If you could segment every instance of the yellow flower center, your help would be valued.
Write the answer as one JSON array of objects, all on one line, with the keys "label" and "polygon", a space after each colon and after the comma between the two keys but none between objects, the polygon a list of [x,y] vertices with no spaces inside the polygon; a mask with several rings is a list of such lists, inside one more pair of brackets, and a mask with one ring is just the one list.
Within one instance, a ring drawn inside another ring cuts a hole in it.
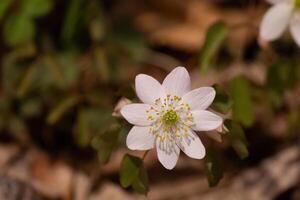
[{"label": "yellow flower center", "polygon": [[178,116],[176,112],[174,110],[170,109],[171,110],[168,110],[163,114],[162,119],[163,123],[167,125],[174,125],[178,120]]},{"label": "yellow flower center", "polygon": [[193,126],[194,122],[193,116],[191,110],[191,108],[188,103],[184,102],[181,97],[174,95],[167,94],[166,96],[156,99],[154,105],[150,107],[150,108],[146,110],[147,115],[147,119],[153,123],[149,129],[149,133],[152,134],[159,140],[161,148],[169,152],[171,147],[169,145],[173,144],[176,141],[184,139],[186,140],[190,139],[188,133],[189,129]]}]

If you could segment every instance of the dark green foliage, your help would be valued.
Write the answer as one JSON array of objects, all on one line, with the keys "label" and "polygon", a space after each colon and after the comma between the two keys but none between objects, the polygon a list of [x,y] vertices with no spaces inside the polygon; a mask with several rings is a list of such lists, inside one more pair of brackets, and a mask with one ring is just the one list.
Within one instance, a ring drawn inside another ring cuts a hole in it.
[{"label": "dark green foliage", "polygon": [[122,186],[122,187],[126,188],[130,186],[136,191],[142,194],[147,194],[148,190],[149,190],[148,181],[148,177],[146,169],[144,167],[143,162],[140,158],[126,154],[124,157],[121,164],[120,177],[120,182]]},{"label": "dark green foliage", "polygon": [[224,124],[228,130],[227,134],[226,132],[226,137],[229,141],[231,145],[241,159],[248,157],[249,153],[247,147],[247,142],[244,131],[241,126],[237,123],[231,120],[226,120]]},{"label": "dark green foliage", "polygon": [[217,111],[223,113],[225,113],[229,112],[232,107],[233,102],[232,101],[232,100],[224,89],[224,88],[219,85],[214,86],[214,87],[216,91],[216,96],[212,105],[212,108]]},{"label": "dark green foliage", "polygon": [[208,148],[206,149],[205,164],[205,170],[208,182],[210,187],[213,187],[217,185],[222,178],[223,176],[223,172],[222,165],[220,159],[220,152],[219,152],[212,148]]},{"label": "dark green foliage", "polygon": [[295,84],[297,78],[296,67],[292,60],[288,59],[280,59],[280,60],[271,66],[268,72],[267,77],[267,83],[268,93],[272,103],[276,107],[280,106],[282,103],[282,98],[285,90],[287,89],[291,89]]},{"label": "dark green foliage", "polygon": [[[0,96],[0,131],[10,134],[17,139],[36,128],[37,124],[28,123],[37,119],[49,127],[49,134],[54,134],[55,128],[60,127],[73,135],[71,143],[75,144],[80,148],[87,148],[91,147],[96,150],[101,163],[107,163],[112,152],[119,144],[123,144],[128,130],[122,126],[120,122],[111,116],[113,109],[114,103],[124,91],[116,90],[117,84],[124,85],[120,80],[120,63],[135,64],[140,58],[132,59],[141,55],[140,48],[147,49],[140,34],[133,29],[126,21],[124,27],[118,26],[118,30],[112,27],[106,29],[106,17],[103,11],[102,3],[96,0],[89,1],[75,0],[62,1],[52,0],[2,0],[0,4],[0,19],[2,35],[3,47],[7,49],[2,58]],[[43,130],[39,130],[40,137],[44,138]],[[135,188],[141,188],[140,184],[136,183]]]},{"label": "dark green foliage", "polygon": [[245,77],[240,76],[235,78],[230,82],[230,93],[231,97],[233,100],[233,119],[238,122],[246,126],[250,126],[253,124],[254,120],[254,111],[253,109],[251,95],[252,93],[250,85],[248,81]]},{"label": "dark green foliage", "polygon": [[199,66],[202,73],[207,73],[212,64],[212,61],[214,57],[220,48],[224,41],[228,36],[229,34],[229,30],[226,24],[222,22],[217,22],[210,27],[206,34],[205,42],[203,47],[201,51],[200,62]]}]

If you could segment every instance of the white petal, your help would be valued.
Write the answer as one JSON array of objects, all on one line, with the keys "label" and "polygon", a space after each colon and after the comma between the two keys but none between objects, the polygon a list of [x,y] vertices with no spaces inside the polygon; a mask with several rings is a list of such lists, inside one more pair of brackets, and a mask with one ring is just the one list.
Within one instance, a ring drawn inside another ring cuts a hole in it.
[{"label": "white petal", "polygon": [[148,126],[152,124],[152,121],[147,119],[147,115],[146,110],[150,109],[151,106],[147,104],[140,104],[136,103],[138,104],[133,104],[125,105],[120,111],[122,115],[129,123],[140,126]]},{"label": "white petal", "polygon": [[189,92],[183,96],[183,101],[187,103],[191,106],[192,110],[204,110],[208,108],[214,100],[216,93],[213,87],[201,87],[201,88],[195,89]]},{"label": "white petal", "polygon": [[150,104],[153,104],[155,100],[156,99],[162,96],[163,89],[161,85],[157,80],[150,76],[144,74],[140,74],[136,76],[135,82],[135,86],[137,95],[142,102]]},{"label": "white petal", "polygon": [[155,139],[153,135],[149,133],[149,128],[151,127],[142,127],[134,126],[130,131],[127,136],[126,143],[128,148],[132,150],[147,150],[153,148],[154,146]]},{"label": "white petal", "polygon": [[202,159],[205,155],[205,149],[199,137],[191,130],[188,133],[189,137],[187,138],[182,138],[182,140],[180,141],[178,141],[178,145],[183,152],[188,156],[192,158],[198,159]]},{"label": "white petal", "polygon": [[293,37],[298,46],[300,47],[300,17],[299,13],[294,13],[294,14],[291,20],[290,24],[290,28],[291,34]]},{"label": "white petal", "polygon": [[162,84],[166,92],[166,93],[174,95],[182,96],[186,93],[191,90],[191,82],[189,74],[185,67],[176,67],[175,69],[170,72],[164,80]]},{"label": "white petal", "polygon": [[208,131],[213,130],[219,127],[222,123],[222,118],[219,116],[211,112],[204,110],[194,110],[196,111],[192,111],[192,113],[194,120],[195,125],[194,125],[193,129],[197,131]]},{"label": "white petal", "polygon": [[[179,147],[174,143],[172,143],[172,145],[174,149],[172,152],[168,153],[160,148],[160,143],[158,138],[156,141],[156,147],[157,151],[158,159],[160,162],[165,168],[170,170],[174,168],[177,162],[179,157],[180,151]],[[166,139],[164,144],[165,146],[166,144]]]},{"label": "white petal", "polygon": [[280,37],[283,33],[287,27],[288,24],[292,13],[292,5],[285,3],[278,3],[280,4],[276,4],[270,8],[264,16],[262,22],[260,26],[260,38],[267,41],[271,41],[276,39]]}]

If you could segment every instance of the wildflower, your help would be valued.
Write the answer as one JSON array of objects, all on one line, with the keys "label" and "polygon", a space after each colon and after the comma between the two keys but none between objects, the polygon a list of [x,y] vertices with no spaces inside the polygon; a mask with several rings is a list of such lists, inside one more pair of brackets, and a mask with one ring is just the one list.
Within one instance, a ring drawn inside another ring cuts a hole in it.
[{"label": "wildflower", "polygon": [[222,118],[215,114],[206,110],[214,100],[215,96],[215,90],[211,87],[202,87],[197,89],[191,90],[191,83],[189,75],[187,71],[184,67],[177,67],[165,78],[162,84],[150,76],[143,74],[137,75],[135,80],[136,94],[143,103],[135,103],[124,106],[121,110],[122,116],[130,123],[134,125],[127,137],[126,143],[129,149],[136,150],[147,150],[156,147],[158,158],[162,165],[168,169],[173,169],[177,162],[180,153],[180,149],[189,157],[197,159],[202,159],[205,155],[205,149],[199,138],[194,131],[209,131],[218,128],[222,123]]},{"label": "wildflower", "polygon": [[300,45],[300,0],[266,0],[274,5],[266,12],[263,18],[260,28],[260,38],[267,41],[272,41],[280,37],[284,32],[289,25],[291,35],[299,47]]}]

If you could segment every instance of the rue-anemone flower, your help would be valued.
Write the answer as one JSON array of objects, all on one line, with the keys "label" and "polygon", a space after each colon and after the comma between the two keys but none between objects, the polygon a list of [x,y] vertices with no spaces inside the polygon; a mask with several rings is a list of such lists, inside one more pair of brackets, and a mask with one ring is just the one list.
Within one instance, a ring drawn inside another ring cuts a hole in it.
[{"label": "rue-anemone flower", "polygon": [[291,35],[300,48],[300,0],[266,0],[273,5],[266,13],[263,18],[260,28],[260,39],[267,41],[272,41],[278,39],[285,31],[289,25]]},{"label": "rue-anemone flower", "polygon": [[190,77],[187,71],[184,67],[177,67],[167,75],[162,84],[150,76],[143,74],[137,75],[135,81],[135,87],[137,95],[143,103],[135,103],[124,106],[121,110],[122,116],[130,123],[134,125],[128,134],[126,141],[128,148],[132,150],[148,150],[156,147],[158,159],[165,168],[169,169],[173,169],[177,162],[181,150],[189,157],[197,159],[202,159],[205,155],[205,149],[200,139],[194,131],[208,131],[216,129],[222,124],[222,118],[215,114],[206,110],[214,100],[216,94],[214,88],[210,87],[201,87],[197,89],[191,90],[191,82]]}]

